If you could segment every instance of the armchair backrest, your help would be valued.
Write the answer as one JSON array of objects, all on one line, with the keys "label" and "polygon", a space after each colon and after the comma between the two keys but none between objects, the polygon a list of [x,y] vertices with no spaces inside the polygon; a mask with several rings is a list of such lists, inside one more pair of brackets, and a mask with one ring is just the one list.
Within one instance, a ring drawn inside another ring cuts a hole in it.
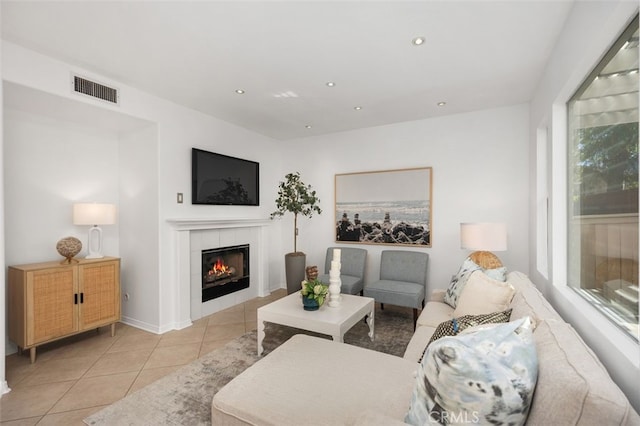
[{"label": "armchair backrest", "polygon": [[329,273],[331,266],[331,262],[333,258],[333,248],[340,248],[341,252],[341,274],[364,278],[366,262],[367,250],[358,248],[332,247],[327,248],[325,263],[325,274]]},{"label": "armchair backrest", "polygon": [[426,285],[427,279],[427,273],[429,256],[427,253],[419,252],[395,250],[385,250],[381,252],[380,275],[380,280],[389,280],[409,282]]}]

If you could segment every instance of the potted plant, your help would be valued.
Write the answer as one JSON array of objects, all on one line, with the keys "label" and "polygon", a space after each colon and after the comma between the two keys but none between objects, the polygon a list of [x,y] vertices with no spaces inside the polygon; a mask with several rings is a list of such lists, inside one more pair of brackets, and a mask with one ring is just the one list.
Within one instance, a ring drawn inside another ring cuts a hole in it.
[{"label": "potted plant", "polygon": [[286,174],[285,181],[279,183],[278,196],[276,202],[277,210],[270,214],[271,219],[281,216],[288,212],[294,214],[294,252],[285,254],[285,268],[288,294],[291,294],[299,289],[302,281],[305,277],[305,273],[306,257],[305,253],[297,251],[297,243],[298,229],[297,225],[298,215],[308,217],[312,217],[313,213],[321,214],[321,210],[318,204],[320,200],[316,195],[316,191],[312,189],[311,185],[307,185],[302,182],[299,172]]},{"label": "potted plant", "polygon": [[302,280],[302,288],[300,292],[302,296],[304,309],[311,311],[319,309],[323,304],[327,297],[328,290],[329,286],[316,279],[312,280]]}]

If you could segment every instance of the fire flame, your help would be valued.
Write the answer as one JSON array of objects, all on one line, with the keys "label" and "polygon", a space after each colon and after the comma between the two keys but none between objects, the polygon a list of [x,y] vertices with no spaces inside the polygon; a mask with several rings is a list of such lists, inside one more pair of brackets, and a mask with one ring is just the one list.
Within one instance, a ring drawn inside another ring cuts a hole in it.
[{"label": "fire flame", "polygon": [[214,265],[213,266],[212,271],[215,273],[226,273],[229,271],[229,267],[223,263],[221,259],[218,259]]},{"label": "fire flame", "polygon": [[217,277],[221,277],[223,276],[232,274],[233,272],[231,267],[223,263],[222,259],[217,259],[215,263],[212,267],[208,272],[208,276],[210,277],[214,276]]}]

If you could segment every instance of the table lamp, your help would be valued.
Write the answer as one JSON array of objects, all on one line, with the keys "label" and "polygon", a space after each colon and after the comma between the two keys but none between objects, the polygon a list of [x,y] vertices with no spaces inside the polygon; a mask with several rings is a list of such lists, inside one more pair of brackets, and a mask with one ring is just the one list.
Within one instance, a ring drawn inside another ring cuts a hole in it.
[{"label": "table lamp", "polygon": [[468,257],[478,265],[485,269],[494,269],[503,266],[499,258],[490,251],[507,251],[507,235],[506,224],[502,223],[461,223],[460,226],[461,249],[476,250]]},{"label": "table lamp", "polygon": [[77,203],[73,205],[73,225],[88,225],[92,226],[89,231],[88,240],[88,252],[87,259],[94,259],[103,258],[102,247],[102,229],[97,225],[110,225],[115,224],[116,218],[116,206],[113,204],[89,203]]}]

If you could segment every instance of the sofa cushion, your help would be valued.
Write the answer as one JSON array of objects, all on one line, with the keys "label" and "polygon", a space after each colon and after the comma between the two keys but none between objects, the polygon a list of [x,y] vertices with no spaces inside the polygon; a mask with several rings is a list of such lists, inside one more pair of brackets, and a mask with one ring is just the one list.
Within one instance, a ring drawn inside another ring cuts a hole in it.
[{"label": "sofa cushion", "polygon": [[417,326],[425,325],[427,326],[436,327],[443,321],[453,318],[454,309],[442,302],[435,302],[429,301],[425,306],[417,320]]},{"label": "sofa cushion", "polygon": [[405,350],[403,358],[418,363],[422,358],[426,345],[429,341],[435,330],[435,327],[424,325],[417,327]]},{"label": "sofa cushion", "polygon": [[529,417],[530,424],[593,425],[610,425],[632,424],[631,417],[637,421],[637,415],[631,409],[626,397],[613,381],[594,353],[586,345],[570,325],[560,321],[546,320],[539,323],[533,335],[537,348],[539,363],[539,378]]},{"label": "sofa cushion", "polygon": [[512,318],[520,318],[526,316],[530,316],[534,321],[534,323],[547,319],[563,320],[560,316],[525,274],[521,272],[511,272],[508,276],[508,281],[514,288],[516,292],[510,306],[513,307]]},{"label": "sofa cushion", "polygon": [[453,317],[459,317],[465,315],[475,315],[503,311],[508,308],[516,290],[507,282],[503,282],[492,279],[481,271],[475,271],[471,275],[461,294],[456,307],[453,313]]},{"label": "sofa cushion", "polygon": [[537,358],[528,317],[505,324],[485,325],[473,329],[469,329],[454,337],[444,337],[430,344],[418,371],[409,410],[404,421],[414,425],[424,425],[434,421],[444,424],[457,424],[468,423],[521,425],[525,423],[532,399],[537,377]]}]

